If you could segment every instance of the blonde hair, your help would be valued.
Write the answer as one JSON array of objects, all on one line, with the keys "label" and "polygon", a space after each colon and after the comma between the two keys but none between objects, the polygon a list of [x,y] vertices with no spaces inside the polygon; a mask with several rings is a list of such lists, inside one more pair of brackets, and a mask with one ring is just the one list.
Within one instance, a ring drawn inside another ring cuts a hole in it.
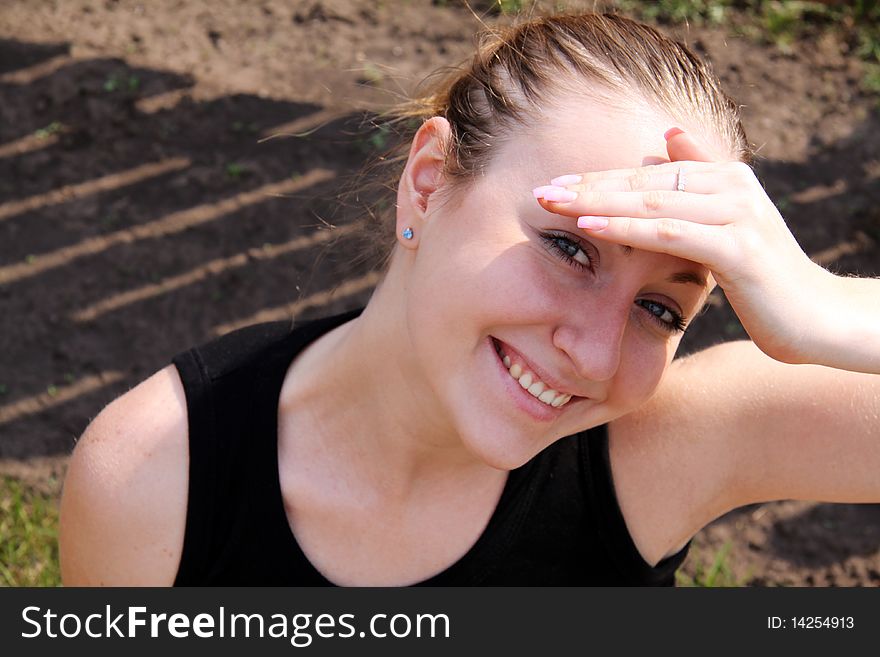
[{"label": "blonde hair", "polygon": [[[724,91],[710,67],[682,44],[668,38],[652,28],[618,15],[592,13],[539,17],[499,30],[487,30],[480,36],[478,49],[470,60],[442,76],[435,76],[427,91],[388,113],[388,125],[415,127],[422,121],[433,116],[445,117],[451,126],[451,138],[446,145],[445,179],[453,188],[473,178],[491,159],[494,145],[515,127],[546,104],[547,92],[562,84],[570,86],[586,81],[612,94],[640,100],[707,136],[713,136],[734,158],[751,164],[753,154],[741,123],[738,107]],[[382,268],[386,267],[394,242],[394,222],[374,211],[366,229]],[[399,166],[394,173],[395,183],[413,130],[403,136],[396,153],[382,162]],[[387,179],[382,186],[389,190],[395,186]]]}]

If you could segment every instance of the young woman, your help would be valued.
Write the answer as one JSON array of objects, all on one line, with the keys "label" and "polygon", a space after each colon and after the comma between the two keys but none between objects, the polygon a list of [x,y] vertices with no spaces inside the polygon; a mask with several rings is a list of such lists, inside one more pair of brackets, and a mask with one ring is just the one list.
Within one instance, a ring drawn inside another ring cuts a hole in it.
[{"label": "young woman", "polygon": [[[105,408],[88,428],[72,456],[62,502],[61,559],[67,585],[195,584],[378,585],[443,584],[671,584],[692,536],[714,518],[740,505],[786,498],[847,502],[880,502],[880,281],[835,277],[805,256],[746,164],[750,152],[735,109],[707,68],[682,46],[620,16],[584,15],[535,19],[484,42],[471,63],[425,100],[397,191],[394,250],[381,283],[364,310],[293,327],[283,323],[252,326],[188,352]],[[682,334],[716,284],[722,287],[753,341],[724,344],[672,362]]]}]

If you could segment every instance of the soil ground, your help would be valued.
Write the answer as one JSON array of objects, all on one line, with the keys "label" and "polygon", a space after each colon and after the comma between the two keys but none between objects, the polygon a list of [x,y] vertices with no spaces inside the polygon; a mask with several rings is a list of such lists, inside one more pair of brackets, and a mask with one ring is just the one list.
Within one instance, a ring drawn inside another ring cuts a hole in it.
[{"label": "soil ground", "polygon": [[[0,470],[54,491],[75,440],[102,406],[168,362],[173,354],[237,325],[276,318],[320,316],[364,303],[374,281],[366,265],[350,264],[358,243],[345,237],[328,253],[326,224],[345,225],[356,219],[357,211],[337,212],[337,195],[384,138],[363,132],[364,118],[411,90],[428,72],[466,57],[480,21],[456,2],[339,0],[198,2],[163,0],[149,2],[6,0],[0,12],[0,352]],[[731,25],[668,28],[712,62],[732,95],[744,106],[745,126],[761,157],[755,169],[806,251],[836,271],[880,275],[880,121],[876,98],[860,91],[861,62],[831,34],[795,43],[786,50],[735,35]],[[685,572],[693,574],[729,542],[732,578],[753,585],[877,585],[880,581],[880,506],[780,502],[742,509],[716,521],[697,536]],[[745,334],[720,294],[687,335],[682,353]],[[299,136],[260,141],[281,132]],[[487,13],[486,23],[508,19]]]}]

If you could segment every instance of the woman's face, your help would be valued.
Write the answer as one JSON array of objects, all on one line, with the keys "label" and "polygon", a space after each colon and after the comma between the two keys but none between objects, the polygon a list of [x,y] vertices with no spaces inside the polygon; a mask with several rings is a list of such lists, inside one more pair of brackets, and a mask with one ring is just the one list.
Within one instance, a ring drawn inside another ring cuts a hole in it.
[{"label": "woman's face", "polygon": [[[670,256],[628,249],[591,238],[576,227],[575,220],[547,212],[536,202],[531,190],[562,174],[642,166],[666,160],[664,133],[673,123],[644,109],[628,112],[574,100],[499,145],[487,170],[449,202],[431,196],[418,246],[407,276],[407,331],[429,385],[466,446],[488,464],[505,470],[517,467],[557,439],[626,414],[644,403],[657,387],[681,339],[680,325],[689,322],[702,306],[709,289],[692,281],[706,280],[709,272],[701,265]],[[521,387],[526,383],[538,397]]]}]

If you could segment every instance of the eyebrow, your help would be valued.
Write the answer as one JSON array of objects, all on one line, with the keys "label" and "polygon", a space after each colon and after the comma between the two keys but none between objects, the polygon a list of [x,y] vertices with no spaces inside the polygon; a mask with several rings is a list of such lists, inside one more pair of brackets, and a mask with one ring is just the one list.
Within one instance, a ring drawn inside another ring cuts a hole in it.
[{"label": "eyebrow", "polygon": [[[703,288],[708,288],[708,279],[693,271],[683,271],[672,274],[666,280],[672,283],[689,284],[693,284]],[[629,256],[633,251],[633,247],[625,245],[618,245],[625,256]]]},{"label": "eyebrow", "polygon": [[708,280],[704,277],[692,271],[684,271],[675,273],[668,277],[667,281],[672,283],[693,284],[703,288],[708,288]]}]

